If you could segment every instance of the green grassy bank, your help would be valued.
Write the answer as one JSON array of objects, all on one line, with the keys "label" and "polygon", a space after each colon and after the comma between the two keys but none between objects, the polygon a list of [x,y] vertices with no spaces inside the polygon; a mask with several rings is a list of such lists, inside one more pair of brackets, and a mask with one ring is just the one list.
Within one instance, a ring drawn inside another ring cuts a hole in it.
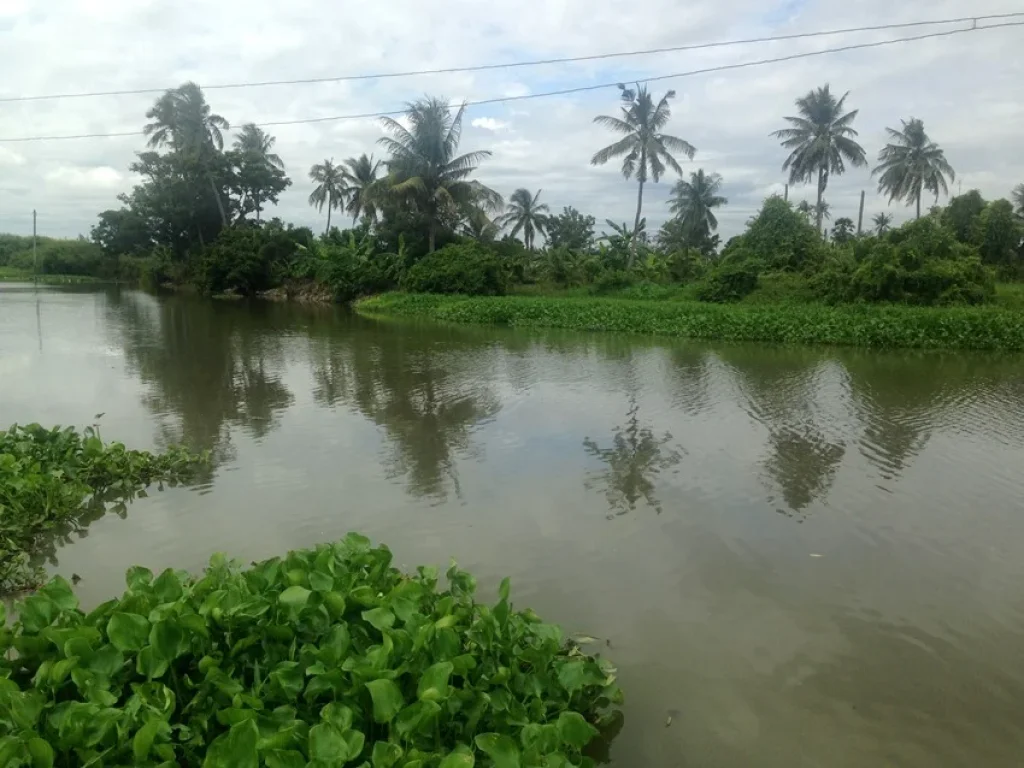
[{"label": "green grassy bank", "polygon": [[10,267],[0,266],[0,282],[32,282],[35,276],[40,284],[54,285],[59,284],[79,284],[104,282],[99,278],[90,276],[55,274],[41,274],[34,276],[31,271]]},{"label": "green grassy bank", "polygon": [[389,293],[359,301],[356,309],[367,314],[422,317],[438,321],[647,334],[702,339],[857,346],[883,348],[932,348],[1024,351],[1024,313],[998,307],[919,308],[896,306],[850,306],[834,307],[812,304],[775,304],[721,305],[689,301],[667,301],[588,297],[468,297]]}]

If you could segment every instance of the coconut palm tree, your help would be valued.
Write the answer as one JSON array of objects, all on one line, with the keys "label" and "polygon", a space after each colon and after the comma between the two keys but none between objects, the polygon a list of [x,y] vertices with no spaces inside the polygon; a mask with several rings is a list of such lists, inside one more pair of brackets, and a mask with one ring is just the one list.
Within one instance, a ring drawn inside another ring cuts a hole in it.
[{"label": "coconut palm tree", "polygon": [[377,191],[378,179],[378,170],[382,164],[380,160],[375,161],[372,155],[367,156],[364,152],[359,158],[352,157],[345,160],[342,170],[345,182],[345,191],[347,199],[346,211],[353,216],[353,223],[357,222],[361,214],[364,215],[372,221],[376,219],[376,208],[373,201],[374,195]]},{"label": "coconut palm tree", "polygon": [[344,171],[342,167],[333,163],[333,158],[311,166],[309,173],[309,177],[316,185],[307,202],[321,213],[326,204],[327,210],[327,225],[324,233],[330,232],[331,209],[340,208],[344,206],[346,189]]},{"label": "coconut palm tree", "polygon": [[882,212],[874,215],[872,218],[876,234],[880,236],[890,229],[893,219],[893,215]]},{"label": "coconut palm tree", "polygon": [[637,206],[634,225],[634,236],[639,232],[641,217],[644,185],[648,178],[658,183],[667,166],[682,176],[682,170],[672,152],[680,153],[692,160],[696,150],[688,141],[660,132],[672,117],[669,102],[677,94],[671,89],[656,103],[645,86],[637,85],[635,89],[621,86],[621,117],[601,115],[594,118],[594,122],[622,135],[621,139],[597,152],[591,160],[593,165],[603,165],[613,158],[623,156],[622,173],[626,180],[635,177],[638,182]]},{"label": "coconut palm tree", "polygon": [[802,200],[796,205],[795,210],[799,213],[803,215],[809,220],[814,212],[814,207],[806,200]]},{"label": "coconut palm tree", "polygon": [[496,222],[492,220],[484,210],[477,208],[468,213],[461,226],[461,233],[465,236],[481,242],[494,242],[497,238],[501,228]]},{"label": "coconut palm tree", "polygon": [[444,98],[428,97],[407,105],[406,118],[409,128],[388,116],[380,120],[388,135],[377,141],[390,152],[387,162],[389,173],[387,193],[405,200],[426,218],[428,230],[428,251],[434,252],[438,227],[465,217],[473,206],[495,213],[505,206],[500,194],[468,178],[491,153],[484,150],[458,155],[465,104],[452,111]]},{"label": "coconut palm tree", "polygon": [[[852,138],[858,135],[851,125],[859,110],[843,112],[848,92],[837,100],[827,84],[796,100],[798,115],[784,117],[791,126],[772,133],[781,140],[781,145],[791,151],[781,169],[789,172],[790,184],[807,183],[817,177],[817,201],[822,201],[830,176],[843,174],[848,163],[854,166],[867,166],[865,150]],[[822,228],[822,216],[816,212],[816,225],[820,232]]]},{"label": "coconut palm tree", "polygon": [[[284,171],[284,164],[279,155],[271,151],[276,142],[276,138],[268,134],[253,123],[243,125],[233,144],[233,149],[242,156],[244,162],[248,165]],[[255,206],[256,222],[259,223],[261,210],[260,189],[254,186],[250,191]]]},{"label": "coconut palm tree", "polygon": [[193,82],[186,82],[180,87],[166,91],[146,114],[151,121],[143,129],[151,148],[168,146],[195,164],[206,178],[216,201],[222,225],[227,227],[227,216],[221,195],[214,181],[212,172],[216,155],[223,150],[223,132],[231,127],[226,119],[212,112],[199,86]]},{"label": "coconut palm tree", "polygon": [[509,198],[508,209],[498,220],[499,225],[503,227],[511,225],[511,236],[515,237],[522,231],[525,247],[532,251],[536,232],[545,235],[546,229],[548,206],[538,202],[541,189],[535,195],[525,188],[519,188]]},{"label": "coconut palm tree", "polygon": [[888,194],[890,203],[896,199],[904,200],[907,205],[916,204],[916,219],[921,217],[921,197],[924,190],[935,194],[936,203],[940,192],[948,193],[947,176],[950,182],[955,178],[954,170],[946,160],[942,149],[927,136],[921,119],[912,118],[908,121],[901,120],[902,129],[885,128],[891,141],[879,151],[878,164],[871,173],[879,176],[878,191]]},{"label": "coconut palm tree", "polygon": [[727,204],[727,199],[718,194],[722,183],[722,177],[716,173],[708,175],[701,168],[695,173],[691,173],[689,181],[681,179],[674,185],[669,202],[670,209],[682,223],[690,241],[694,244],[700,243],[717,228],[717,219],[713,212],[714,208]]},{"label": "coconut palm tree", "polygon": [[824,220],[831,220],[830,205],[823,198],[816,203],[813,209],[814,214],[818,222],[822,222]]}]

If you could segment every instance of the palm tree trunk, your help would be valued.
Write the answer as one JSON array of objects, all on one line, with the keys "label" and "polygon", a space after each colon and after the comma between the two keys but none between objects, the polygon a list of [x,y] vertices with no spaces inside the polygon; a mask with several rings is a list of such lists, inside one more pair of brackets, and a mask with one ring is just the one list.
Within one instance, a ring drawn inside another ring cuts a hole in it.
[{"label": "palm tree trunk", "polygon": [[642,208],[644,180],[641,175],[638,185],[637,207],[634,224],[634,238],[638,235],[639,231]]},{"label": "palm tree trunk", "polygon": [[919,189],[916,198],[916,219],[920,219],[921,211],[921,194]]},{"label": "palm tree trunk", "polygon": [[433,253],[435,249],[436,233],[436,223],[432,217],[429,223],[428,238],[428,253]]},{"label": "palm tree trunk", "polygon": [[255,209],[256,215],[256,223],[259,224],[260,222],[260,205],[258,195],[254,194]]},{"label": "palm tree trunk", "polygon": [[225,209],[219,193],[214,182],[211,174],[207,171],[207,175],[211,190],[213,192],[217,205],[219,213],[221,219],[222,227],[226,228],[228,225]]},{"label": "palm tree trunk", "polygon": [[820,236],[822,233],[823,213],[822,204],[825,182],[824,168],[819,166],[819,173],[817,191],[816,220],[816,225]]},{"label": "palm tree trunk", "polygon": [[333,196],[329,192],[328,199],[328,210],[327,223],[325,231],[325,235],[329,234],[330,228],[331,210],[333,206]]}]

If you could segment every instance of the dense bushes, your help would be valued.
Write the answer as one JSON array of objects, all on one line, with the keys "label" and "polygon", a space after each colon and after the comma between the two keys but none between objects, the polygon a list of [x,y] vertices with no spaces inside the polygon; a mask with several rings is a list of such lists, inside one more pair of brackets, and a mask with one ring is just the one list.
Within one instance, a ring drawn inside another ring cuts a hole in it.
[{"label": "dense bushes", "polygon": [[117,278],[117,259],[106,255],[101,248],[94,243],[84,240],[41,237],[37,239],[36,253],[33,253],[32,238],[9,235],[1,235],[0,240],[0,266],[7,266],[27,272],[35,272],[37,263],[39,274],[88,276],[111,279]]},{"label": "dense bushes", "polygon": [[449,245],[425,257],[410,268],[402,281],[402,287],[408,291],[422,293],[480,295],[500,295],[506,292],[507,277],[503,266],[489,250],[477,243],[465,243],[457,245]]},{"label": "dense bushes", "polygon": [[232,291],[247,297],[276,286],[283,281],[296,250],[296,244],[284,233],[250,228],[229,228],[221,231],[215,242],[203,251],[197,265],[194,278],[197,286],[203,293],[214,294]]},{"label": "dense bushes", "polygon": [[757,288],[759,272],[759,265],[750,259],[744,261],[723,263],[711,270],[697,288],[697,297],[702,301],[718,303],[738,301],[753,292]]}]

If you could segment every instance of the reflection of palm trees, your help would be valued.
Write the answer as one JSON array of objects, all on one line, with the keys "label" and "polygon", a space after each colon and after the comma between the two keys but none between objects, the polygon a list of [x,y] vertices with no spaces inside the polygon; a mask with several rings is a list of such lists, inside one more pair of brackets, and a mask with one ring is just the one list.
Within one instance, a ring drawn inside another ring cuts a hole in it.
[{"label": "reflection of palm trees", "polygon": [[641,499],[660,513],[662,508],[655,494],[655,481],[659,472],[676,465],[681,461],[682,455],[680,451],[666,448],[673,436],[666,432],[661,438],[657,438],[649,427],[641,427],[638,415],[639,409],[635,397],[631,397],[625,427],[617,427],[614,431],[611,448],[602,448],[592,439],[586,438],[583,442],[586,453],[606,463],[607,467],[587,482],[587,487],[602,486],[614,514],[621,515],[633,510]]},{"label": "reflection of palm trees", "polygon": [[312,350],[316,400],[327,407],[342,402],[352,406],[384,430],[393,452],[388,461],[392,475],[407,477],[408,490],[416,496],[444,498],[450,488],[459,495],[456,455],[470,451],[470,435],[473,427],[496,413],[500,405],[492,392],[476,378],[482,365],[469,349],[452,350],[450,344],[439,352],[430,339],[421,337],[405,328],[390,334],[388,325],[379,325],[374,333],[363,331],[316,340]]},{"label": "reflection of palm trees", "polygon": [[833,483],[836,470],[845,453],[845,446],[828,442],[821,433],[813,429],[799,430],[787,425],[772,431],[770,437],[772,455],[765,463],[765,469],[779,486],[784,499],[791,510],[800,511],[807,507],[817,498],[825,495]]}]

